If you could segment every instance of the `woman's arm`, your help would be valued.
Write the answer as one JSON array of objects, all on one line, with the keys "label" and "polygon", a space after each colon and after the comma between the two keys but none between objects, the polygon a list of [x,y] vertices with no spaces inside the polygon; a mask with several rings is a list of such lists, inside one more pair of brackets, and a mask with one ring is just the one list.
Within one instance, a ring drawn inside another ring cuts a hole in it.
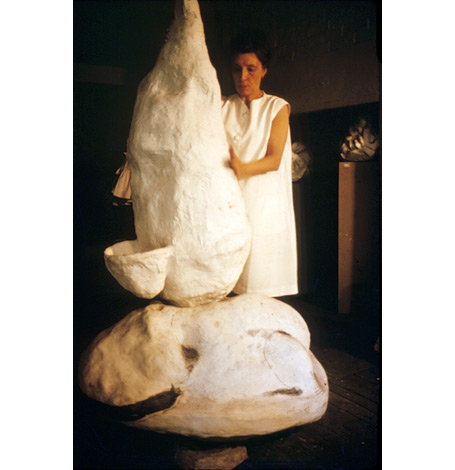
[{"label": "woman's arm", "polygon": [[265,156],[259,160],[245,163],[240,160],[235,153],[230,147],[230,164],[236,175],[239,178],[266,173],[270,171],[275,171],[279,168],[288,133],[289,123],[289,104],[282,107],[272,122],[270,135]]}]

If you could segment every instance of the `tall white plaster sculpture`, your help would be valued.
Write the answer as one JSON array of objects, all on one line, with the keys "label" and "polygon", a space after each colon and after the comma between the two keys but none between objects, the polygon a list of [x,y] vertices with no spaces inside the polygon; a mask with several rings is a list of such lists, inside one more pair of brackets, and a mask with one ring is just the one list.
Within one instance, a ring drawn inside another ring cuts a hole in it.
[{"label": "tall white plaster sculpture", "polygon": [[140,297],[152,298],[160,293],[163,298],[179,306],[193,306],[223,298],[231,291],[240,276],[250,248],[250,229],[238,183],[228,164],[229,153],[221,115],[221,93],[215,70],[209,59],[198,2],[194,0],[181,0],[176,2],[175,19],[169,33],[169,38],[161,51],[154,69],[144,78],[139,87],[128,140],[127,153],[131,169],[131,187],[137,240],[121,242],[105,249],[105,260],[107,268],[123,287]]},{"label": "tall white plaster sculpture", "polygon": [[129,425],[159,432],[170,432],[199,437],[242,437],[265,434],[315,421],[325,413],[328,401],[328,385],[325,371],[310,350],[310,335],[306,324],[298,312],[283,302],[261,295],[246,294],[192,308],[179,308],[156,302],[143,309],[134,311],[111,328],[101,333],[87,350],[81,363],[80,374],[81,387],[88,396],[112,407],[112,413]]}]

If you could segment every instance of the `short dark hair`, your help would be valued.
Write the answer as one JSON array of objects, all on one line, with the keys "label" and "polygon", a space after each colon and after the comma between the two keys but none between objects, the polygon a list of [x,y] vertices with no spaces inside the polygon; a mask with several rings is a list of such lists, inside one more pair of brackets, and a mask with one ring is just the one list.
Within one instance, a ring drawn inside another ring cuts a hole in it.
[{"label": "short dark hair", "polygon": [[267,35],[262,31],[251,29],[244,29],[230,42],[230,56],[232,60],[237,54],[254,53],[260,61],[264,68],[268,68],[270,63],[271,51]]}]

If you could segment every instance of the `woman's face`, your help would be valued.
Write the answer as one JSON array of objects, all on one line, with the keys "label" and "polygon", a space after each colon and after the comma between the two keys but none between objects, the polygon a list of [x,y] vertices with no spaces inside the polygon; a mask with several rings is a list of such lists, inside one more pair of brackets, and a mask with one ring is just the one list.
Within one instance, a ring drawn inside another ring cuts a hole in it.
[{"label": "woman's face", "polygon": [[240,97],[249,101],[258,98],[262,96],[262,91],[260,87],[262,79],[267,72],[267,68],[263,68],[262,64],[255,53],[246,53],[242,54],[239,54],[234,57],[232,63],[232,74],[236,90]]}]

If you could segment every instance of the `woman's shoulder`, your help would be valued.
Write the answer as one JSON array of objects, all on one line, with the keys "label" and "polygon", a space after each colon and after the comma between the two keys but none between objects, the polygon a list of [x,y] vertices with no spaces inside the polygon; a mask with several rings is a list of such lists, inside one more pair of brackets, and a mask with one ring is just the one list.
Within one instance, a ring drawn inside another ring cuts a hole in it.
[{"label": "woman's shoulder", "polygon": [[288,106],[290,112],[290,104],[284,99],[275,95],[271,95],[264,93],[264,107],[271,109],[273,113],[273,115],[276,115],[284,106]]},{"label": "woman's shoulder", "polygon": [[271,95],[266,93],[264,93],[265,101],[270,105],[279,105],[277,106],[289,105],[289,103],[284,99],[280,97],[275,95]]}]

